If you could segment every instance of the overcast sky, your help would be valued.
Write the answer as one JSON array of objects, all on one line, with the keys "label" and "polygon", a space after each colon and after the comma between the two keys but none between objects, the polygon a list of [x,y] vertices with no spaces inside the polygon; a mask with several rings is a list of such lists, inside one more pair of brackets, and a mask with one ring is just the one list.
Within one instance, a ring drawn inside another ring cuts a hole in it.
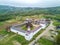
[{"label": "overcast sky", "polygon": [[27,7],[51,7],[60,6],[60,0],[0,0],[0,5],[7,5],[14,6]]}]

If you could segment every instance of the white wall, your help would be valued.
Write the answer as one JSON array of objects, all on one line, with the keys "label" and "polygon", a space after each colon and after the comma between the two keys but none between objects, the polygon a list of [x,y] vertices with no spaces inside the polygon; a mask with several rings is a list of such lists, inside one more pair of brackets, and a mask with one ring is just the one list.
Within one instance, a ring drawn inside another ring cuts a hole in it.
[{"label": "white wall", "polygon": [[17,34],[24,36],[26,40],[30,41],[36,33],[38,33],[41,29],[46,27],[46,25],[42,25],[42,27],[35,31],[30,33],[31,34],[25,35],[28,33],[24,33],[11,28],[11,31],[15,33],[19,33]]},{"label": "white wall", "polygon": [[11,28],[11,31],[15,33],[18,33],[20,35],[25,36],[26,33],[23,33],[14,29]]}]

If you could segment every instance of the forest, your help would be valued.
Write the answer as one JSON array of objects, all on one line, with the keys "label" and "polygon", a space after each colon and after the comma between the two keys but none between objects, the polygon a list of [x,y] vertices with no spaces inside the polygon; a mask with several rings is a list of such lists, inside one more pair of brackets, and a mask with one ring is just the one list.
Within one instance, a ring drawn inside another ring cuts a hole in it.
[{"label": "forest", "polygon": [[47,16],[45,16],[45,17],[58,20],[60,21],[60,7],[56,7],[44,8],[38,8],[28,7],[24,8],[23,6],[23,8],[19,7],[5,6],[0,5],[0,21],[3,21],[16,18],[16,16],[26,16],[37,15],[37,16],[41,14],[45,15],[49,15]]}]

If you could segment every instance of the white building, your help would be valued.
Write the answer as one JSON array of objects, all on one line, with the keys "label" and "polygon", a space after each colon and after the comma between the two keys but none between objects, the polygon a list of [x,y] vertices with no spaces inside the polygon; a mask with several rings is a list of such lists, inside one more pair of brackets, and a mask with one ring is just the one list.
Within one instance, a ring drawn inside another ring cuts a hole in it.
[{"label": "white building", "polygon": [[17,33],[20,35],[24,36],[26,40],[30,41],[37,32],[38,34],[38,30],[39,32],[40,30],[45,28],[46,26],[45,22],[44,24],[40,24],[40,26],[36,28],[35,29],[30,31],[26,31],[21,29],[20,26],[26,24],[24,23],[20,25],[15,25],[10,28],[12,32]]}]

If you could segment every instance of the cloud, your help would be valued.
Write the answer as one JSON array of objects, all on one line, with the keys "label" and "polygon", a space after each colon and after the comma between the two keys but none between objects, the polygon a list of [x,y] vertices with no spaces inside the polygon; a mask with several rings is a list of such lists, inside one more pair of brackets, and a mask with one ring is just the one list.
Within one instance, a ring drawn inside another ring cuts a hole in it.
[{"label": "cloud", "polygon": [[60,6],[60,0],[0,0],[0,5],[8,5],[15,6],[19,6],[32,7],[49,7],[56,6]]}]

